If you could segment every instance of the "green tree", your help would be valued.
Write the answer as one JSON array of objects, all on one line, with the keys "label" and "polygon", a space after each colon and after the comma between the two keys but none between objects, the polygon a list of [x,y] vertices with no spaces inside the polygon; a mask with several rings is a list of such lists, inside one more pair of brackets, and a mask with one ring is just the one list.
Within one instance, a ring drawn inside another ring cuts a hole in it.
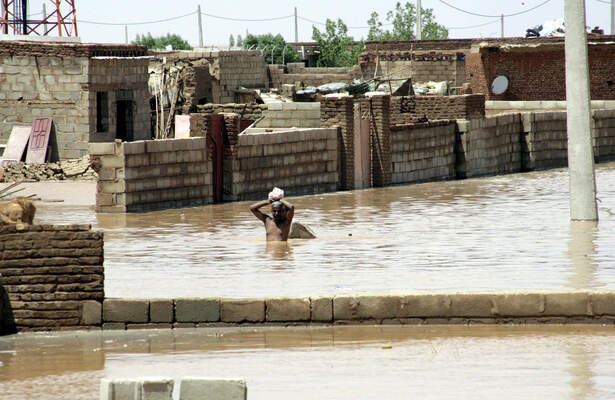
[{"label": "green tree", "polygon": [[[298,55],[291,46],[287,46],[285,41],[281,34],[274,35],[270,34],[260,35],[256,35],[248,34],[243,42],[243,47],[247,49],[249,48],[256,49],[264,49],[264,54],[266,63],[273,64],[282,64],[282,60],[285,63],[300,61]],[[273,50],[273,61],[272,58],[272,48]],[[284,57],[281,55],[284,51]]]},{"label": "green tree", "polygon": [[229,45],[230,47],[234,47],[235,45],[235,39],[233,35],[231,34],[230,33],[229,41]]},{"label": "green tree", "polygon": [[[397,2],[394,10],[387,12],[386,20],[392,25],[392,30],[384,30],[382,21],[381,23],[378,13],[373,12],[368,21],[369,30],[368,35],[368,40],[412,40],[417,39],[415,35],[417,18],[416,17],[416,8],[414,4],[407,2],[403,5],[399,2]],[[444,39],[448,38],[448,29],[442,25],[438,24],[435,20],[433,9],[422,9],[422,39]]]},{"label": "green tree", "polygon": [[166,36],[154,37],[149,33],[142,35],[137,34],[136,39],[131,44],[144,45],[151,49],[166,49],[169,44],[173,50],[188,50],[192,49],[188,42],[183,39],[177,34],[167,34]]},{"label": "green tree", "polygon": [[348,35],[348,29],[345,23],[339,18],[337,22],[327,19],[325,25],[325,29],[322,33],[317,27],[313,26],[313,32],[312,39],[318,43],[320,54],[316,64],[320,67],[344,67],[356,65],[358,62],[358,55],[364,50],[364,42],[355,43],[354,38]]}]

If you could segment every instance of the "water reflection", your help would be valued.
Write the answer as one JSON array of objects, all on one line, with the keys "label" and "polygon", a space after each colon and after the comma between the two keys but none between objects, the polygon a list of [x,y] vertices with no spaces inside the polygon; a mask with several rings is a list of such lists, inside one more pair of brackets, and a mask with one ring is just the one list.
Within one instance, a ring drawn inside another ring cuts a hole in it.
[{"label": "water reflection", "polygon": [[[281,261],[292,261],[292,252],[293,254],[292,245],[288,242],[266,242],[266,253],[270,256],[272,260]],[[290,263],[288,266],[291,267]]]},{"label": "water reflection", "polygon": [[572,269],[568,275],[569,287],[573,289],[594,289],[603,285],[596,281],[597,262],[595,260],[596,248],[595,241],[598,231],[598,221],[571,221],[570,226],[570,238],[568,242],[567,254],[570,259]]}]

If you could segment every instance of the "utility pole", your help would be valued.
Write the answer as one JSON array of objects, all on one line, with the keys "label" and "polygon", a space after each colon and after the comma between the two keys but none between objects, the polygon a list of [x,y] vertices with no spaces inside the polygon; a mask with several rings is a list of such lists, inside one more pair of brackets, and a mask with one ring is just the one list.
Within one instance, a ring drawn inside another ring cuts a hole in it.
[{"label": "utility pole", "polygon": [[[46,22],[47,19],[46,4],[47,3],[43,3],[42,6],[43,14],[43,18]],[[44,26],[43,35],[47,35],[47,23],[45,22],[43,26]]]},{"label": "utility pole", "polygon": [[126,44],[130,43],[128,41],[128,28],[126,24],[125,27],[125,44]]},{"label": "utility pole", "polygon": [[202,48],[203,46],[203,38],[202,19],[201,8],[200,3],[197,7],[198,18],[199,32],[199,47]]},{"label": "utility pole", "polygon": [[615,35],[615,20],[614,22],[615,14],[615,0],[611,0],[611,4],[610,21],[610,31],[611,35]]},{"label": "utility pole", "polygon": [[567,112],[568,155],[569,175],[570,207],[570,220],[598,220],[594,163],[594,158],[591,133],[591,118],[589,76],[585,8],[585,0],[565,0],[565,24],[566,28],[565,45],[566,94]]},{"label": "utility pole", "polygon": [[504,35],[504,14],[502,14],[501,17],[501,38],[502,38],[506,37]]},{"label": "utility pole", "polygon": [[[298,20],[297,11],[297,7],[294,7],[294,13],[295,31],[295,42],[298,42]],[[615,1],[615,0],[611,0],[614,1]]]},{"label": "utility pole", "polygon": [[422,40],[422,13],[421,0],[417,0],[417,7],[416,5],[417,11],[416,13],[417,17],[417,32],[416,39],[418,40]]}]

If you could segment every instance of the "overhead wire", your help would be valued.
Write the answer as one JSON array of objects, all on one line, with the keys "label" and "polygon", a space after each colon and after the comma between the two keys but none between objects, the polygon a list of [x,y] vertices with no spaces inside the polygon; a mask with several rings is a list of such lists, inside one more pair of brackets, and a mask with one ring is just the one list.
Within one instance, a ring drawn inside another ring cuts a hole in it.
[{"label": "overhead wire", "polygon": [[225,20],[244,22],[265,22],[270,21],[287,19],[295,16],[293,15],[295,14],[285,16],[268,18],[260,19],[255,19],[237,18],[220,16],[204,13],[200,13],[204,16]]},{"label": "overhead wire", "polygon": [[194,15],[198,13],[198,11],[194,11],[184,15],[158,20],[144,22],[120,23],[112,23],[102,22],[83,20],[79,20],[80,23],[83,23],[97,25],[130,25],[128,26],[135,25],[144,25],[153,24],[172,21]]},{"label": "overhead wire", "polygon": [[482,14],[462,9],[446,2],[447,1],[441,0],[437,0],[441,3],[449,7],[461,12],[471,15],[475,16],[493,18],[510,17],[519,15],[527,13],[532,11],[550,2],[552,0],[546,0],[539,4],[529,9],[509,14],[491,15]]},{"label": "overhead wire", "polygon": [[446,29],[451,30],[459,30],[476,28],[485,26],[490,25],[494,23],[500,22],[499,18],[495,20],[485,23],[476,25],[460,27],[446,27]]}]

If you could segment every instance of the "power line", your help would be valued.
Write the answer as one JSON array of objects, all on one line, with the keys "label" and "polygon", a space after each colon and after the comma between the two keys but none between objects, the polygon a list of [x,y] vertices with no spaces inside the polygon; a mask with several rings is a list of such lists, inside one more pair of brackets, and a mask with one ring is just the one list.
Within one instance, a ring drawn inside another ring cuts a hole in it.
[{"label": "power line", "polygon": [[262,19],[250,19],[236,18],[219,16],[205,13],[201,14],[208,17],[226,20],[244,22],[263,22],[270,21],[287,19],[293,17],[294,19],[294,14],[285,16],[268,18]]},{"label": "power line", "polygon": [[475,16],[493,18],[510,17],[519,15],[530,12],[546,4],[552,0],[547,0],[529,9],[509,14],[493,15],[487,15],[473,12],[462,9],[448,3],[443,0],[437,0],[441,3],[449,7],[461,12],[471,15]]},{"label": "power line", "polygon": [[601,0],[595,0],[601,3],[608,4],[610,5],[611,3],[609,1]]},{"label": "power line", "polygon": [[[298,19],[300,19],[304,21],[319,25],[326,26],[326,23],[321,22],[302,17],[298,16]],[[346,28],[351,29],[368,29],[372,27],[368,26],[349,26]],[[392,23],[386,23],[379,26],[391,26],[394,24]]]},{"label": "power line", "polygon": [[476,28],[485,26],[490,25],[497,22],[501,22],[500,21],[499,19],[485,23],[471,26],[457,27],[446,27],[446,29],[451,30],[459,30]]},{"label": "power line", "polygon": [[84,20],[79,20],[78,23],[83,23],[97,25],[142,25],[153,24],[171,21],[183,18],[197,14],[197,10],[192,12],[184,15],[159,20],[143,22],[123,23],[112,23],[100,22]]}]

